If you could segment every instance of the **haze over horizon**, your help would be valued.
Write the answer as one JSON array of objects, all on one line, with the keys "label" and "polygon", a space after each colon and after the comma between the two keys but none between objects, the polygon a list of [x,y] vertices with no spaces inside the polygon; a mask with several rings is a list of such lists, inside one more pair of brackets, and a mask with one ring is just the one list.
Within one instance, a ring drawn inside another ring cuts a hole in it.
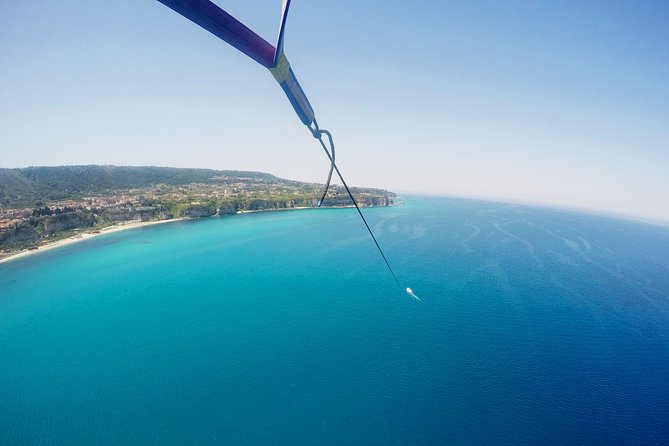
[{"label": "haze over horizon", "polygon": [[[602,2],[551,4],[527,2],[423,3],[407,6],[405,2],[295,2],[291,6],[286,37],[286,53],[315,110],[320,124],[334,133],[338,163],[348,183],[408,193],[474,197],[548,204],[669,221],[669,27],[669,4],[665,2],[622,3]],[[83,3],[70,0],[54,3],[42,1],[0,4],[0,167],[91,164],[148,165],[260,171],[295,180],[323,183],[329,165],[318,145],[297,118],[281,90],[264,68],[156,1],[144,2]],[[273,43],[281,2],[228,0],[216,2]]]}]

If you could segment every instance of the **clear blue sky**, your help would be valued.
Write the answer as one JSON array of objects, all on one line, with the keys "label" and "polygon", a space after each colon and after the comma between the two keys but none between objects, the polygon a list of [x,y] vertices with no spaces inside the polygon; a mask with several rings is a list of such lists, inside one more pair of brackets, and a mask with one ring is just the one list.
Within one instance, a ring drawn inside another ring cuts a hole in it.
[{"label": "clear blue sky", "polygon": [[[382,187],[401,192],[483,197],[601,210],[669,221],[669,1],[450,2],[436,1],[293,1],[286,38],[286,52],[314,107],[320,124],[334,133],[339,164],[350,184]],[[323,182],[328,168],[324,154],[294,113],[277,84],[264,68],[156,1],[123,0],[106,2],[36,0],[31,2],[0,2],[0,167],[73,164],[150,165],[258,170],[293,179]],[[218,0],[221,5],[273,43],[280,9],[280,0]]]}]

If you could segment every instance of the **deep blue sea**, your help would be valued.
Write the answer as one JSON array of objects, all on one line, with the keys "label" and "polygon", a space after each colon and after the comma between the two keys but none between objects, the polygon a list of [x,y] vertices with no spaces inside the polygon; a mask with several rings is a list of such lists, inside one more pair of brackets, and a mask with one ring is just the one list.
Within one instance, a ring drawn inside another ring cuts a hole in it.
[{"label": "deep blue sea", "polygon": [[411,197],[402,206],[363,210],[401,281],[424,300],[420,304],[398,289],[354,209],[325,209],[248,214],[170,223],[105,235],[0,265],[0,445],[210,444],[549,445],[669,444],[669,228],[567,211],[481,201]]}]

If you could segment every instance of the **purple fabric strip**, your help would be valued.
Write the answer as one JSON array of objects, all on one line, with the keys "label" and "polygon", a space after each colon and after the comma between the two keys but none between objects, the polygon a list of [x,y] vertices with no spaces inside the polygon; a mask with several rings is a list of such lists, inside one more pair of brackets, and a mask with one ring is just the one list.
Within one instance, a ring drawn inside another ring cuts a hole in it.
[{"label": "purple fabric strip", "polygon": [[157,0],[160,2],[217,36],[267,68],[271,68],[274,64],[275,48],[269,43],[232,16],[210,1],[206,0]]}]

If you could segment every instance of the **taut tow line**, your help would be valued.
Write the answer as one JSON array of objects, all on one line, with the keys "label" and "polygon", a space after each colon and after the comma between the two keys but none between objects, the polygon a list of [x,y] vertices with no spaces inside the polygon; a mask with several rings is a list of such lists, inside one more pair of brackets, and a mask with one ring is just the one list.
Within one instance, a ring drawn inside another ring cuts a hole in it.
[{"label": "taut tow line", "polygon": [[[276,48],[238,20],[210,0],[157,0],[231,45],[269,70],[286,95],[302,123],[308,127],[312,134],[320,143],[330,162],[330,168],[322,196],[318,203],[320,208],[328,192],[333,173],[336,172],[398,287],[402,290],[400,283],[387,258],[365,218],[356,200],[351,192],[335,162],[335,148],[331,133],[324,129],[320,129],[315,118],[315,113],[296,77],[284,52],[284,35],[290,0],[283,0]],[[407,294],[420,301],[410,288],[405,288]],[[324,134],[327,138],[328,144],[323,141]]]},{"label": "taut tow line", "polygon": [[[313,136],[317,139],[331,163],[330,168],[322,197],[319,201],[318,206],[320,207],[328,191],[330,184],[333,171],[336,172],[346,191],[376,246],[395,282],[401,291],[402,287],[386,256],[371,229],[350,189],[346,183],[338,167],[335,162],[335,148],[333,139],[331,134],[328,130],[320,129],[316,120],[314,118],[313,126],[308,126]],[[328,148],[323,140],[323,135],[327,136],[330,148]],[[408,293],[410,288],[405,289]]]}]

